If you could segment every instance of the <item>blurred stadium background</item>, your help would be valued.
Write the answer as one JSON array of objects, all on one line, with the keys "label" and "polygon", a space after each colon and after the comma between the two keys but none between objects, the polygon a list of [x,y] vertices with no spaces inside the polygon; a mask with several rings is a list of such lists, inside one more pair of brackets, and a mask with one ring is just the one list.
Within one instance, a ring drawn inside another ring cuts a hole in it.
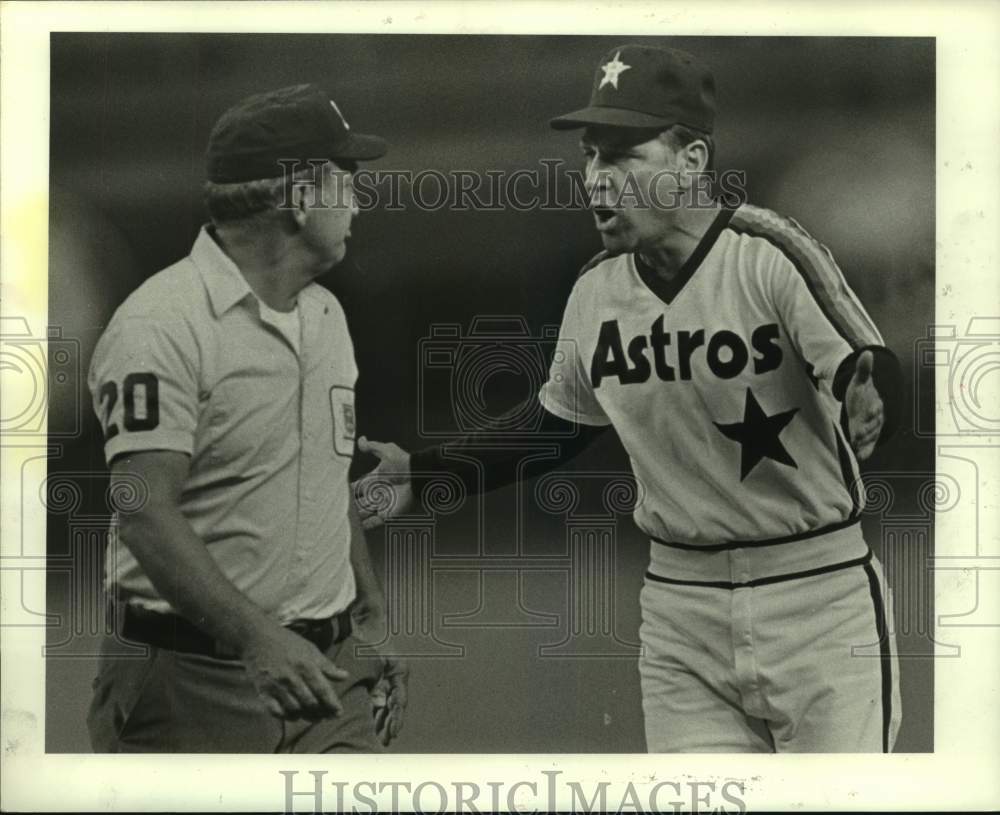
[{"label": "blurred stadium background", "polygon": [[[585,103],[597,59],[613,45],[640,38],[356,35],[164,35],[91,33],[51,35],[50,245],[50,323],[78,344],[84,373],[98,336],[118,304],[146,277],[186,254],[204,216],[200,201],[204,144],[218,113],[246,94],[309,80],[326,86],[355,129],[386,136],[391,153],[372,168],[417,171],[538,169],[543,156],[579,167],[576,135],[551,132],[547,118]],[[908,406],[934,399],[929,376],[914,377],[914,342],[924,336],[934,316],[934,42],[930,39],[770,38],[681,38],[648,38],[695,52],[714,68],[719,90],[717,169],[743,170],[750,201],[792,216],[830,248],[905,368]],[[635,652],[620,643],[609,648],[623,658],[539,656],[539,647],[566,639],[568,606],[566,571],[468,568],[469,558],[525,554],[558,560],[567,551],[564,518],[534,510],[521,519],[512,489],[488,496],[480,514],[467,508],[437,520],[435,557],[466,557],[433,573],[431,617],[440,639],[465,647],[462,657],[413,659],[409,716],[396,748],[404,752],[636,752],[645,750]],[[357,394],[358,433],[420,447],[420,418],[439,427],[454,421],[447,381],[421,395],[420,343],[437,323],[468,327],[476,315],[518,315],[537,337],[545,325],[557,324],[578,269],[600,246],[589,215],[579,211],[420,211],[366,211],[355,225],[348,260],[324,280],[346,306],[360,371]],[[61,444],[48,469],[78,484],[80,500],[50,504],[49,529],[49,613],[63,616],[49,631],[47,746],[53,752],[87,751],[84,715],[94,669],[95,627],[82,618],[100,610],[97,580],[106,477],[99,435],[84,381],[71,382],[51,404],[50,424],[72,424],[80,404],[83,432]],[[893,564],[900,652],[904,716],[898,751],[933,750],[932,592],[923,564],[934,519],[919,506],[920,480],[933,474],[933,441],[915,434],[908,415],[902,432],[868,464],[895,494],[866,517],[866,537]],[[637,640],[639,594],[648,545],[624,514],[617,521],[612,599],[616,635],[625,643]],[[628,471],[618,440],[607,437],[568,468],[582,484],[590,471]],[[526,394],[525,378],[506,373],[488,380],[486,398],[498,408]],[[910,537],[886,537],[889,515],[911,517]],[[386,535],[371,537],[376,557],[385,561]],[[601,504],[586,488],[579,514]],[[374,465],[358,457],[357,474]]]}]

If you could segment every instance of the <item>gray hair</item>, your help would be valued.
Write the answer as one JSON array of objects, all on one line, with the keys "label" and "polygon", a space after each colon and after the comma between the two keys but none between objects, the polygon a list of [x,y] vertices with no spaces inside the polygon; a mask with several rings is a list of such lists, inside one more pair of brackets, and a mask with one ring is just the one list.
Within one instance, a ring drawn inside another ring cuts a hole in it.
[{"label": "gray hair", "polygon": [[706,144],[708,151],[706,170],[714,170],[715,150],[715,143],[711,134],[697,129],[688,127],[682,124],[676,124],[662,132],[669,144],[675,151],[683,148],[695,141],[702,141]]},{"label": "gray hair", "polygon": [[331,165],[317,162],[308,164],[305,168],[279,177],[232,183],[218,183],[207,181],[203,186],[204,201],[213,224],[230,223],[251,219],[259,219],[291,205],[293,188],[297,185],[321,184],[323,172]]}]

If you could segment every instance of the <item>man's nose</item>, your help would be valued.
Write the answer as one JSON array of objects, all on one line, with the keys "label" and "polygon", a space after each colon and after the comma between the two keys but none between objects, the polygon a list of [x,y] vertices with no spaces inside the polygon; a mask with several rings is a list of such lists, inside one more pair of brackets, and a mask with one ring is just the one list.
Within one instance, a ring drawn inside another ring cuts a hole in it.
[{"label": "man's nose", "polygon": [[585,190],[593,203],[599,199],[608,195],[612,185],[609,171],[605,168],[597,167],[595,163],[588,167],[585,177]]}]

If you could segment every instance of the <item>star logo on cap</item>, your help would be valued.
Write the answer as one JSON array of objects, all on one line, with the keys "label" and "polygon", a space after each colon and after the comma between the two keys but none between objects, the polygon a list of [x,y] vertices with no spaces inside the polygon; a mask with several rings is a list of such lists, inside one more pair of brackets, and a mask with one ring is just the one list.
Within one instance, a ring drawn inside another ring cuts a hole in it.
[{"label": "star logo on cap", "polygon": [[618,87],[618,80],[621,73],[628,70],[632,67],[620,61],[620,52],[616,52],[615,57],[610,61],[601,67],[604,72],[604,75],[597,89],[603,88],[607,84],[611,84],[617,91]]},{"label": "star logo on cap", "polygon": [[334,101],[330,99],[330,104],[340,119],[346,130],[350,130],[350,126]]}]

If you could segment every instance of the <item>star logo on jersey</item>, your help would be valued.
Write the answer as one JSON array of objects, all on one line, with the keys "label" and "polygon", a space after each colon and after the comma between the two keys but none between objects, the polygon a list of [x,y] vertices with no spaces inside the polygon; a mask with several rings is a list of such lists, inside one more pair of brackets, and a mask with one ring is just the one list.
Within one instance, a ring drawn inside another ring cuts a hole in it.
[{"label": "star logo on jersey", "polygon": [[616,52],[614,59],[600,67],[604,70],[604,75],[599,85],[598,89],[602,88],[607,84],[611,84],[617,91],[618,87],[618,81],[620,74],[632,67],[620,61],[620,52]]},{"label": "star logo on jersey", "polygon": [[797,464],[780,441],[780,433],[790,422],[800,408],[795,408],[769,416],[763,410],[749,387],[746,393],[743,421],[731,424],[713,423],[728,438],[741,444],[741,481],[743,481],[759,462],[766,457],[797,469]]}]

